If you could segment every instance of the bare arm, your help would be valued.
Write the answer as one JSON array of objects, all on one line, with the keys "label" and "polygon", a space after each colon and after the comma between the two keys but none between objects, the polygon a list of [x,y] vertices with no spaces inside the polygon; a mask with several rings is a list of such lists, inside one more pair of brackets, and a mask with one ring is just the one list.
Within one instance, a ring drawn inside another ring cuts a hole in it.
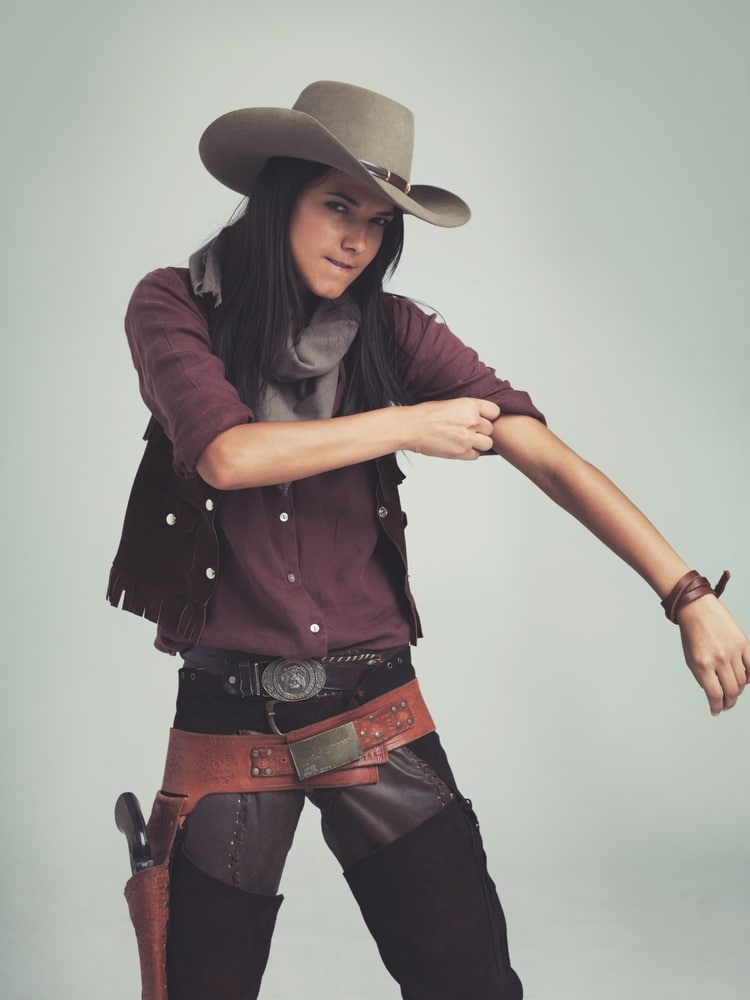
[{"label": "bare arm", "polygon": [[[640,511],[603,473],[581,458],[538,421],[522,416],[505,416],[494,424],[492,435],[494,449],[526,475],[553,500],[577,519],[648,582],[660,597],[664,597],[689,567]],[[679,612],[678,619],[686,661],[708,699],[712,714],[732,707],[746,684],[750,673],[750,643],[725,607],[713,596],[709,595],[692,603]]]},{"label": "bare arm", "polygon": [[397,450],[409,450],[437,457],[471,461],[492,448],[492,422],[500,414],[497,405],[487,400],[464,398],[402,407],[393,407],[347,416],[314,421],[239,424],[218,435],[202,453],[197,462],[198,472],[204,480],[219,489],[236,489],[269,485],[303,478],[376,458]]}]

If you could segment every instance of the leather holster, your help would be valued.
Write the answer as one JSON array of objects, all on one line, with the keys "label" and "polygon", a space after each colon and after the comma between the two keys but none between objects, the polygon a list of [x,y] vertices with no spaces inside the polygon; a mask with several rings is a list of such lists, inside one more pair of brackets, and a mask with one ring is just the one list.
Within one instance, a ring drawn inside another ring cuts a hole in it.
[{"label": "leather holster", "polygon": [[124,892],[137,939],[142,981],[142,1000],[167,1000],[166,951],[169,910],[169,863],[176,835],[182,821],[183,796],[166,794],[158,791],[146,829],[155,865],[132,876],[126,884]]}]

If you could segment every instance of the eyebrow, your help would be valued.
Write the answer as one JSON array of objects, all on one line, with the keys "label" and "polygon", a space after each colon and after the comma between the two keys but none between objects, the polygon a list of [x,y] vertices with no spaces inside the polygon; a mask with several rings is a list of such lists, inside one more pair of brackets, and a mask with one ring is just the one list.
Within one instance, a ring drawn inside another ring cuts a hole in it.
[{"label": "eyebrow", "polygon": [[[327,191],[326,195],[340,198],[355,207],[361,207],[361,203],[349,195],[342,192],[332,191]],[[392,217],[396,214],[394,208],[389,208],[382,211],[378,211],[374,213],[375,215]]]}]

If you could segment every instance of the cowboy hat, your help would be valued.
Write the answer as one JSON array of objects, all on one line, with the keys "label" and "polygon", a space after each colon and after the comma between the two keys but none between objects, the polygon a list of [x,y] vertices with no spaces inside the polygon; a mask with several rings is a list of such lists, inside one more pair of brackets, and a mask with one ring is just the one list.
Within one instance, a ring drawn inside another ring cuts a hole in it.
[{"label": "cowboy hat", "polygon": [[292,157],[323,163],[357,178],[377,190],[402,210],[434,225],[445,227],[460,226],[469,220],[470,211],[466,203],[449,191],[437,187],[410,184],[414,126],[412,112],[404,106],[369,90],[343,83],[320,81],[305,87],[291,110],[279,108],[251,108],[232,111],[216,119],[204,132],[199,145],[200,156],[207,170],[222,183],[238,193],[249,195],[255,178],[268,158],[276,156]]}]

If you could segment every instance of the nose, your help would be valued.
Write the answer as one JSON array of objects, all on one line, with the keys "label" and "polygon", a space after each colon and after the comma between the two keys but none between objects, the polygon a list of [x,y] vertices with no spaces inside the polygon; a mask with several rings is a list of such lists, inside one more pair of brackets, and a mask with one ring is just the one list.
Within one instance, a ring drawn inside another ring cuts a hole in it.
[{"label": "nose", "polygon": [[352,221],[351,225],[348,226],[343,238],[342,243],[343,248],[355,253],[360,253],[367,249],[368,241],[368,227],[367,222]]}]

